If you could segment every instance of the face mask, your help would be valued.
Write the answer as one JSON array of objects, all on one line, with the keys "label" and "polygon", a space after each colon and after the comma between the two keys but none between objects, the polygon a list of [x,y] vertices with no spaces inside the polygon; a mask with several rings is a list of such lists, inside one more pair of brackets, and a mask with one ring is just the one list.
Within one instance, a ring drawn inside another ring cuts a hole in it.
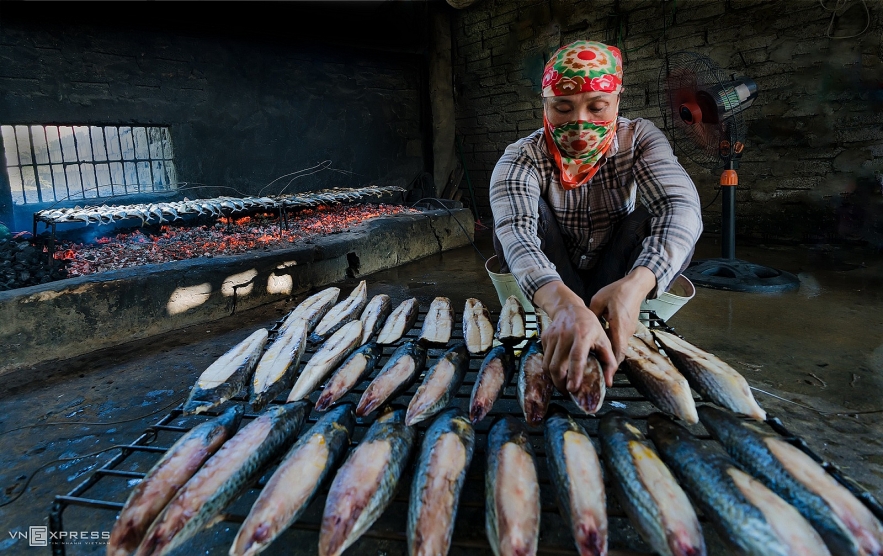
[{"label": "face mask", "polygon": [[544,123],[546,143],[560,171],[560,181],[565,190],[570,190],[585,184],[598,171],[600,158],[607,152],[612,144],[615,135],[616,119],[604,122],[579,120],[552,127],[544,116]]}]

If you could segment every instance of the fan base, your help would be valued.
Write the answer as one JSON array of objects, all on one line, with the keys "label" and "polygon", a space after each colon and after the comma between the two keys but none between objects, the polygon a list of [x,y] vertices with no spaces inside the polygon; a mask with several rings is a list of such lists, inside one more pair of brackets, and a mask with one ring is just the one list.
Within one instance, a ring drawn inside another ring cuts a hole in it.
[{"label": "fan base", "polygon": [[800,285],[799,279],[791,273],[737,259],[718,258],[695,261],[682,273],[697,286],[730,291],[748,292],[774,293],[797,290]]}]

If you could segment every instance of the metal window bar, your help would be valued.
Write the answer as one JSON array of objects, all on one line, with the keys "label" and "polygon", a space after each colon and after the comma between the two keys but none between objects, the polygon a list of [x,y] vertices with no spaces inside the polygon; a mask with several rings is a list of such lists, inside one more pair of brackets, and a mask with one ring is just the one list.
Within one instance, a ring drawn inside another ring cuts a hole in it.
[{"label": "metal window bar", "polygon": [[[46,125],[2,125],[7,155],[5,163],[14,205],[24,205],[66,201],[73,199],[106,198],[126,194],[163,192],[176,189],[173,153],[169,128],[160,126],[109,126],[44,124]],[[69,135],[72,140],[73,158],[66,160],[64,143]],[[119,166],[122,180],[115,180],[114,163]],[[131,140],[124,145],[123,128],[128,130]],[[34,136],[45,139],[45,145],[38,145]],[[130,165],[135,182],[131,181],[126,165]],[[18,132],[23,126],[26,130],[27,140]],[[31,178],[35,189],[34,196],[30,195]],[[86,175],[94,181],[87,186]],[[41,155],[45,146],[45,162]]]},{"label": "metal window bar", "polygon": [[[140,479],[175,441],[169,440],[167,445],[151,445],[162,432],[182,434],[200,422],[218,416],[226,407],[198,415],[184,417],[180,405],[129,444],[120,446],[122,451],[67,494],[56,496],[49,517],[49,526],[55,540],[64,529],[62,514],[68,506],[111,511],[102,517],[90,514],[93,523],[102,523],[109,530],[131,489],[127,487],[119,501],[86,495],[103,479]],[[483,526],[485,445],[487,432],[497,416],[508,415],[523,418],[515,393],[514,377],[484,420],[475,427],[476,437],[474,455],[461,496],[452,547],[489,553]],[[539,554],[558,555],[576,555],[570,535],[554,501],[553,487],[548,476],[542,427],[529,429],[529,436],[537,459],[542,503],[542,512]],[[883,509],[874,497],[834,466],[812,452],[803,440],[789,432],[777,417],[768,416],[767,425],[786,440],[805,452],[818,462],[837,480],[862,500],[878,518],[883,519]],[[645,397],[633,389],[624,373],[618,373],[612,388],[606,390],[605,407],[613,406],[642,424],[656,410]],[[230,529],[235,532],[247,515],[233,508],[249,508],[275,469],[275,461],[248,489],[229,505],[221,517],[227,524],[238,524]],[[319,520],[334,470],[309,509],[289,530],[312,533],[317,542],[320,525],[316,520],[317,507]],[[382,516],[361,538],[406,543],[404,520],[392,527]],[[401,479],[397,494],[384,513],[397,512],[401,516],[406,516],[415,456]],[[468,408],[471,392],[483,357],[470,355],[470,368],[461,388],[450,405]],[[637,535],[607,484],[606,490],[611,533],[617,527],[633,536]],[[552,401],[565,406],[572,417],[585,428],[590,437],[597,439],[598,418],[584,414],[556,391]],[[398,346],[406,341],[418,339],[427,311],[424,307],[411,331],[394,345],[385,347],[372,376],[376,375]],[[132,471],[114,469],[136,453],[156,453],[156,458]],[[355,447],[376,416],[357,418],[351,449]],[[652,556],[649,552],[617,547],[612,533],[609,556]],[[652,311],[641,311],[649,320],[649,327],[677,333]],[[358,401],[370,382],[371,378],[358,385],[340,401]],[[406,406],[420,384],[420,380],[394,401],[393,405]],[[702,424],[687,427],[700,440],[714,442]],[[445,352],[447,348],[428,348],[426,370]],[[697,513],[706,535],[714,535],[713,528],[697,507]],[[52,545],[53,556],[66,556],[66,546],[59,541]],[[313,411],[302,428],[301,435],[323,414]],[[480,512],[481,526],[469,525],[468,512]],[[566,535],[547,539],[543,531],[561,531],[563,526]],[[300,364],[304,367],[317,346],[308,347]],[[271,328],[269,345],[283,323],[283,317]],[[229,545],[211,546],[211,553],[226,554]],[[448,346],[462,338],[462,330],[456,327]],[[246,411],[240,429],[258,415]],[[432,422],[431,418],[415,426],[422,434]],[[529,330],[536,330],[535,318],[529,313]],[[286,391],[273,404],[285,403]],[[232,402],[245,403],[248,399],[238,396]],[[349,551],[357,555],[359,540]],[[284,545],[287,531],[276,542]],[[419,440],[413,448],[414,455],[420,451]],[[315,391],[309,398],[315,402],[319,394]],[[463,528],[469,528],[473,534],[463,535]]]}]

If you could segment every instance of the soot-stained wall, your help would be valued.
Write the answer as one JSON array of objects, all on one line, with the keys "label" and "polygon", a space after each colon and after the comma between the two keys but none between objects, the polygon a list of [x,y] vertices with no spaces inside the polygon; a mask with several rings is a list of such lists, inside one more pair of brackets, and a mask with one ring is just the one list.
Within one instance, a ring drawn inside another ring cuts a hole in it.
[{"label": "soot-stained wall", "polygon": [[[580,38],[598,40],[619,46],[624,51],[625,75],[621,113],[629,118],[642,117],[663,125],[657,97],[658,79],[665,54],[686,50],[706,55],[730,73],[755,79],[760,95],[746,113],[747,139],[737,194],[737,233],[762,239],[812,242],[827,241],[857,241],[883,247],[883,74],[879,3],[752,0],[624,1],[540,0],[480,0],[455,16],[453,35],[457,131],[464,139],[467,166],[475,183],[481,212],[490,215],[487,190],[491,170],[506,146],[542,126],[539,86],[543,63],[559,46]],[[681,155],[680,159],[695,181],[702,200],[707,234],[718,234],[720,229],[720,200],[712,204],[721,171],[704,169]]]},{"label": "soot-stained wall", "polygon": [[[129,5],[56,3],[50,9],[27,3],[5,6],[0,31],[0,124],[141,124],[170,126],[179,181],[186,182],[180,194],[198,197],[279,193],[291,180],[288,176],[263,189],[275,179],[329,160],[333,168],[290,182],[288,193],[337,186],[354,187],[372,184],[407,186],[416,175],[432,166],[425,152],[424,46],[428,21],[425,6],[415,3],[285,3],[189,4],[189,9],[211,10],[211,18],[184,17],[170,4],[138,5],[136,14]],[[9,193],[0,191],[0,221],[9,219]],[[17,229],[29,229],[29,213],[16,206]]]}]

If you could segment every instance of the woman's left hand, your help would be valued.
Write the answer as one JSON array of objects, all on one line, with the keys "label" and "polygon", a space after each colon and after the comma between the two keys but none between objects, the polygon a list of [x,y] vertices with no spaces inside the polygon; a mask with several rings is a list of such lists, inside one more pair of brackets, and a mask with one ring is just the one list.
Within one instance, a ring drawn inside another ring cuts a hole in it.
[{"label": "woman's left hand", "polygon": [[[648,267],[638,266],[625,277],[610,284],[601,289],[592,297],[589,308],[593,312],[599,317],[604,317],[610,327],[607,333],[610,338],[614,355],[618,365],[624,358],[624,352],[630,336],[635,332],[641,304],[648,294],[656,285],[656,277]],[[604,376],[608,387],[612,385],[613,373]]]}]

